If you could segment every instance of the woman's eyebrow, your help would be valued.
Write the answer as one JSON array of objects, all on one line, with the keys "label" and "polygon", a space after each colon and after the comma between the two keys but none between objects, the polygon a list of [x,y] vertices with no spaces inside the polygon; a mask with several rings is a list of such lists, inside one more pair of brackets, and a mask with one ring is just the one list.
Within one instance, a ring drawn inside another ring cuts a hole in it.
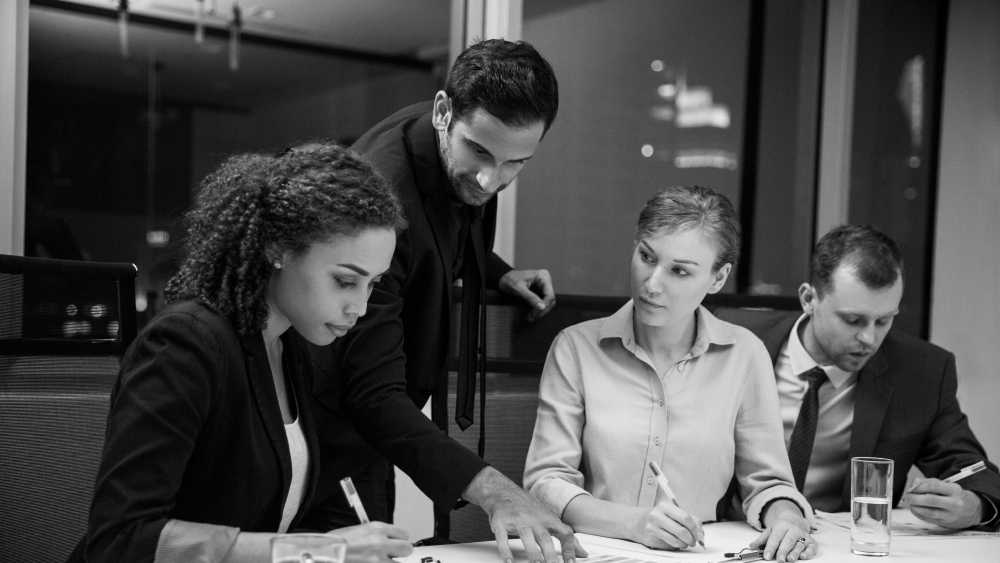
[{"label": "woman's eyebrow", "polygon": [[362,276],[368,276],[369,272],[362,268],[356,265],[347,263],[349,264],[337,264],[338,266],[346,268],[351,270],[357,273]]}]

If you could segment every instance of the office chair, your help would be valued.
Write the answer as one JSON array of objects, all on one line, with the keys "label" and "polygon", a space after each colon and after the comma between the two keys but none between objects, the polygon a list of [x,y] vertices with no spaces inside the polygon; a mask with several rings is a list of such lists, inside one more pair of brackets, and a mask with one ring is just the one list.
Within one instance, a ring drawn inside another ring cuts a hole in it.
[{"label": "office chair", "polygon": [[63,562],[85,533],[95,477],[102,452],[110,392],[117,378],[120,357],[136,335],[135,284],[136,269],[132,264],[81,262],[0,255],[0,547],[3,561]]},{"label": "office chair", "polygon": [[[540,377],[550,345],[561,330],[587,320],[610,316],[628,301],[628,297],[608,297],[573,295],[558,295],[556,307],[543,317],[530,324],[526,319],[529,308],[522,299],[489,291],[487,296],[486,427],[485,459],[496,469],[521,487],[525,460],[535,425]],[[478,506],[466,505],[460,508],[435,506],[435,539],[459,542],[484,541],[494,539],[486,514]],[[479,439],[479,413],[475,418],[476,422],[464,432],[460,431],[453,417],[457,386],[458,342],[461,314],[461,291],[456,288],[452,309],[451,340],[448,363],[449,383],[446,391],[449,410],[447,434],[475,452]],[[796,297],[714,294],[707,296],[703,304],[713,313],[720,308],[737,309],[746,314],[765,314],[777,310],[797,310],[801,307]]]}]

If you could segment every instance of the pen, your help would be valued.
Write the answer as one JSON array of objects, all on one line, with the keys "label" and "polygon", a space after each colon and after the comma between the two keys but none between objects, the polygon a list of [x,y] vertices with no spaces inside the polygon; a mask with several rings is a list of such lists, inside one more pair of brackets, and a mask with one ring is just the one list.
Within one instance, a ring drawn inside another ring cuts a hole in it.
[{"label": "pen", "polygon": [[[669,483],[656,461],[649,462],[649,466],[657,480],[660,488],[668,498],[676,507],[680,508],[680,507],[673,492],[669,486]],[[704,549],[706,549],[703,541],[698,540],[698,544]]]},{"label": "pen", "polygon": [[[965,467],[955,474],[943,480],[945,483],[955,483],[967,477],[986,469],[985,463],[983,460]],[[904,491],[903,495],[904,501],[916,486],[911,486],[906,490]]]},{"label": "pen", "polygon": [[983,460],[962,469],[957,473],[943,480],[948,483],[954,483],[987,468]]},{"label": "pen", "polygon": [[350,477],[345,477],[340,483],[349,503],[355,511],[359,519],[361,524],[369,523],[369,519],[354,485]]}]

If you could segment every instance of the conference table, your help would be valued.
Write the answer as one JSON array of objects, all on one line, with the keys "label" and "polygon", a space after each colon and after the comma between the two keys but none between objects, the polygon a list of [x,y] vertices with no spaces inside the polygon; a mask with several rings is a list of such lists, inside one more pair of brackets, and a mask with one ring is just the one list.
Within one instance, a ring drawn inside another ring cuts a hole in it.
[{"label": "conference table", "polygon": [[[869,557],[850,553],[850,532],[840,527],[822,522],[813,535],[819,545],[819,552],[811,561],[826,562],[876,563],[882,561],[933,562],[1000,562],[1000,534],[895,535],[890,542],[890,554],[886,557]],[[706,549],[696,548],[678,552],[652,550],[636,543],[584,534],[577,534],[578,539],[591,555],[588,559],[580,559],[578,563],[586,563],[589,559],[599,563],[703,563],[723,561],[725,552],[737,552],[760,534],[747,524],[738,522],[722,522],[705,525]],[[431,563],[500,563],[495,541],[474,543],[419,547],[408,557],[398,559],[403,563],[427,563],[426,558],[432,558]],[[526,554],[519,540],[513,539],[511,543],[516,563],[527,563]],[[897,509],[893,511],[894,532],[898,523],[914,519],[907,509]]]}]

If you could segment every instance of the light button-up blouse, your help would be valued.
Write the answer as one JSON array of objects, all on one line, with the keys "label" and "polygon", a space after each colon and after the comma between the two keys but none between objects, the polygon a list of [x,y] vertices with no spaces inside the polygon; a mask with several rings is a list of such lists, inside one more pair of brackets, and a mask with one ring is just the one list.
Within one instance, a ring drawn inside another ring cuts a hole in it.
[{"label": "light button-up blouse", "polygon": [[633,329],[633,305],[631,301],[610,317],[585,322],[563,330],[553,342],[542,375],[536,424],[524,474],[524,486],[559,515],[577,495],[586,494],[615,503],[650,508],[665,499],[647,464],[655,460],[660,464],[681,506],[703,521],[715,520],[717,504],[735,474],[743,492],[743,507],[749,523],[759,529],[761,510],[771,499],[787,498],[798,504],[811,522],[812,511],[804,497],[795,489],[785,447],[773,372],[765,347],[750,331],[718,319],[703,307],[698,308],[696,340],[690,352],[660,377],[646,352],[636,344]]}]

